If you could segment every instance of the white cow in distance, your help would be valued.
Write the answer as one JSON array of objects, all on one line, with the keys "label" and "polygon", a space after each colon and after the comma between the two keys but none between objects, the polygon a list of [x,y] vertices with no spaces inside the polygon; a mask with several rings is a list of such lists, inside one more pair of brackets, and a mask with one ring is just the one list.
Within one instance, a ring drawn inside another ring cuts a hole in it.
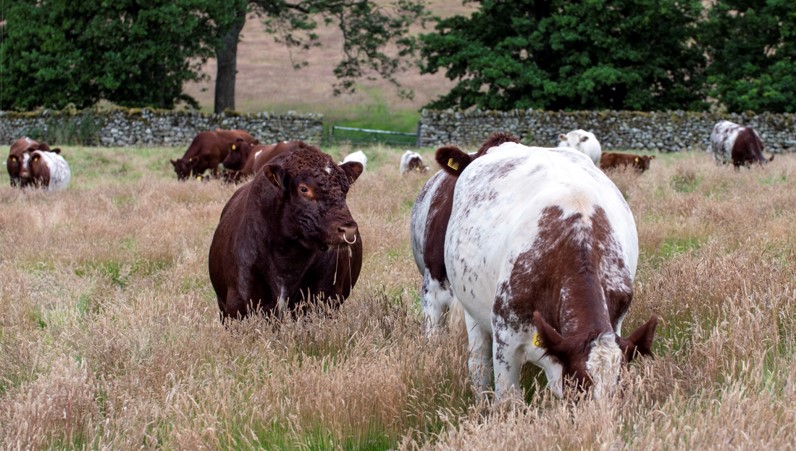
[{"label": "white cow in distance", "polygon": [[359,162],[363,167],[363,172],[366,168],[368,159],[366,155],[360,150],[349,154],[345,157],[341,163],[342,164],[349,162]]},{"label": "white cow in distance", "polygon": [[559,147],[571,147],[585,154],[591,158],[595,165],[598,165],[601,157],[601,145],[593,133],[580,129],[571,131],[565,135],[560,133],[559,138]]},{"label": "white cow in distance", "polygon": [[423,161],[421,156],[416,152],[410,150],[406,150],[401,159],[400,168],[400,172],[402,176],[408,172],[415,171],[423,173],[427,172],[429,168]]}]

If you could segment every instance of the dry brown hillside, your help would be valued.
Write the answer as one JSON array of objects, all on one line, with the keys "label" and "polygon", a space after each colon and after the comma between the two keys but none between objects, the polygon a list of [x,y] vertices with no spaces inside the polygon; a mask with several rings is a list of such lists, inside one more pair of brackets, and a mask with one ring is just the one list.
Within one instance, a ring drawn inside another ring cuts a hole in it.
[{"label": "dry brown hillside", "polygon": [[[421,76],[417,69],[399,76],[400,83],[416,92],[413,100],[401,100],[390,83],[382,80],[371,81],[362,80],[361,87],[355,95],[332,96],[332,86],[335,81],[333,69],[341,57],[342,36],[334,26],[319,28],[321,47],[306,51],[290,53],[283,45],[274,42],[272,36],[266,34],[260,21],[252,16],[246,23],[238,50],[238,72],[236,90],[236,109],[243,112],[266,111],[281,112],[291,110],[310,112],[318,112],[337,117],[343,117],[370,105],[387,104],[391,109],[416,111],[424,105],[449,89],[453,85],[441,73]],[[209,60],[204,70],[210,77],[206,82],[189,84],[185,90],[199,101],[203,110],[212,112],[215,69],[215,60]],[[428,7],[433,13],[444,17],[456,14],[464,14],[473,9],[471,5],[463,5],[461,0],[428,0]],[[292,69],[291,57],[295,60],[307,61],[310,65],[300,70]],[[429,25],[426,31],[430,32],[434,25]]]}]

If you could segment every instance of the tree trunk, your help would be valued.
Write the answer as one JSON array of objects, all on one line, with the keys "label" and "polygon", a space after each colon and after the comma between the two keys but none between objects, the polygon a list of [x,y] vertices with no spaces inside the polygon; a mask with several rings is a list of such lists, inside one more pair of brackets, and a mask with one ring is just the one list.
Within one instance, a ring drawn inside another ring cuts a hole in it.
[{"label": "tree trunk", "polygon": [[245,7],[239,13],[234,21],[226,31],[222,32],[220,42],[216,48],[217,72],[215,85],[214,108],[214,113],[220,113],[227,109],[231,110],[235,110],[235,90],[237,67],[237,47],[240,34],[245,23],[246,15]]}]

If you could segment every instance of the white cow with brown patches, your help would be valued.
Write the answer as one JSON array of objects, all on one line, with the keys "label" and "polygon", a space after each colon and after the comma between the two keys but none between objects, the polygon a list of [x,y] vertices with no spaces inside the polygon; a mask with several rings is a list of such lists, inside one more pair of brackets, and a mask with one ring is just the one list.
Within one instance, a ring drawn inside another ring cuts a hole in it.
[{"label": "white cow with brown patches", "polygon": [[631,302],[638,255],[638,241],[634,217],[619,190],[584,154],[570,148],[534,148],[511,142],[490,149],[477,160],[455,148],[439,148],[436,159],[450,175],[458,176],[445,240],[444,259],[452,291],[464,308],[470,352],[469,369],[477,392],[487,391],[493,371],[496,395],[499,400],[519,387],[520,366],[529,361],[544,369],[551,389],[558,397],[564,394],[566,379],[583,389],[591,387],[595,399],[615,390],[622,367],[636,352],[649,355],[657,320],[655,316],[625,339],[620,336],[622,323]]}]

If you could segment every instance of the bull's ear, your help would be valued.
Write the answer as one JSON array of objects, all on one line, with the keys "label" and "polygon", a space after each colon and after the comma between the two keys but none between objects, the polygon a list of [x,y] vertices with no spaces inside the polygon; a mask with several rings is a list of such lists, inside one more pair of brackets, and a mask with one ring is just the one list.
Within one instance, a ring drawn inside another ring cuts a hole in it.
[{"label": "bull's ear", "polygon": [[535,311],[533,315],[533,321],[537,331],[537,336],[538,340],[534,340],[536,345],[541,345],[541,347],[545,349],[547,354],[551,355],[561,360],[563,360],[564,351],[562,346],[564,339],[557,331],[544,320],[539,312]]},{"label": "bull's ear", "polygon": [[350,183],[352,183],[364,172],[364,167],[360,162],[348,162],[341,165],[340,166],[343,170],[348,178]]},{"label": "bull's ear", "polygon": [[52,152],[58,154],[60,154],[61,150],[60,148],[54,148],[49,150]]},{"label": "bull's ear", "polygon": [[267,180],[280,190],[284,190],[285,182],[285,170],[280,166],[271,164],[263,167],[262,171],[265,176]]},{"label": "bull's ear", "polygon": [[439,165],[449,174],[457,178],[469,164],[472,160],[472,157],[455,146],[445,146],[438,149],[436,152],[435,158]]},{"label": "bull's ear", "polygon": [[646,323],[636,329],[631,335],[626,338],[618,337],[618,343],[627,361],[631,361],[637,352],[641,355],[652,356],[652,351],[651,351],[654,335],[658,320],[657,316],[653,315]]}]

